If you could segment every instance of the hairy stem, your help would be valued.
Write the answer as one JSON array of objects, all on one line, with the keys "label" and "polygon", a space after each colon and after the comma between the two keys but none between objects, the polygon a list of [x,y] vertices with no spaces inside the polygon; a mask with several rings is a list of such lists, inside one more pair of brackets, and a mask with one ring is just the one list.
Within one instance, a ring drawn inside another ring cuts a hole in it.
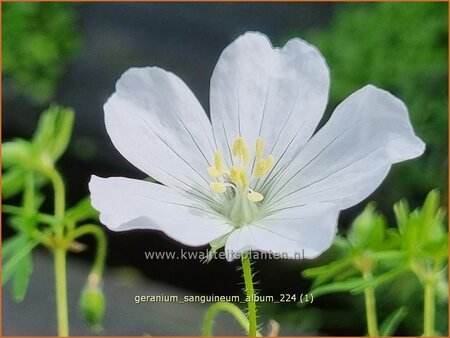
[{"label": "hairy stem", "polygon": [[248,253],[242,253],[242,265],[243,269],[245,286],[247,303],[248,305],[248,319],[249,323],[248,336],[256,336],[256,329],[257,325],[256,316],[256,308],[255,295],[252,278],[251,265],[249,255]]}]

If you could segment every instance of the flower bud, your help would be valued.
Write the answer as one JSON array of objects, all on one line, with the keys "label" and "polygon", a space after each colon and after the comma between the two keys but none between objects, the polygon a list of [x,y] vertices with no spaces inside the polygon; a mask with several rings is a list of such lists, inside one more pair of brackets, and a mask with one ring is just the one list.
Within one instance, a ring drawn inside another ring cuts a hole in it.
[{"label": "flower bud", "polygon": [[104,315],[105,305],[105,298],[102,291],[100,287],[94,287],[87,285],[84,289],[80,301],[80,306],[83,317],[90,326],[95,329],[101,329],[100,324],[102,320]]}]

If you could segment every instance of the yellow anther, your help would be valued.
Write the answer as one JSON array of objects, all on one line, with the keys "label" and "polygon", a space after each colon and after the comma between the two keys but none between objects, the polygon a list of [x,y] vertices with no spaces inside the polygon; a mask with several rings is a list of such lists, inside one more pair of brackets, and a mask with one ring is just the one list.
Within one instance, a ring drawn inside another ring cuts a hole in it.
[{"label": "yellow anther", "polygon": [[237,184],[241,182],[241,173],[239,169],[233,166],[230,169],[230,178],[233,183]]},{"label": "yellow anther", "polygon": [[208,170],[207,168],[209,175],[210,175],[214,177],[219,177],[223,176],[223,172],[219,170],[215,167],[208,167]]},{"label": "yellow anther", "polygon": [[258,159],[262,159],[264,155],[264,139],[260,137],[258,137],[256,141],[256,158]]},{"label": "yellow anther", "polygon": [[222,154],[218,151],[216,151],[214,157],[214,166],[208,167],[208,174],[214,177],[219,177],[223,176],[224,172],[224,167],[223,163]]},{"label": "yellow anther", "polygon": [[242,137],[238,137],[234,140],[232,150],[232,154],[235,156],[239,156],[240,154],[240,150],[243,144],[245,144],[245,142],[243,138]]},{"label": "yellow anther", "polygon": [[224,168],[223,164],[223,160],[222,155],[220,151],[216,151],[214,157],[214,161],[216,169],[220,171],[223,171]]},{"label": "yellow anther", "polygon": [[211,182],[210,185],[211,190],[217,193],[224,193],[226,190],[226,185],[224,183],[218,182]]},{"label": "yellow anther", "polygon": [[249,151],[247,146],[243,138],[241,137],[237,137],[239,138],[236,138],[233,144],[232,151],[233,156],[240,158],[244,164],[247,164],[249,159]]},{"label": "yellow anther", "polygon": [[252,191],[247,194],[247,199],[251,201],[252,202],[258,202],[264,199],[264,196],[258,192]]},{"label": "yellow anther", "polygon": [[[208,167],[208,173],[212,176],[220,179],[210,183],[210,187],[213,192],[221,194],[225,193],[228,187],[234,190],[235,195],[230,194],[225,197],[236,200],[232,203],[243,203],[243,201],[233,196],[245,196],[250,201],[256,203],[264,200],[264,195],[251,189],[251,186],[254,182],[250,179],[250,175],[256,178],[260,178],[268,174],[274,165],[274,156],[264,157],[265,142],[261,136],[256,139],[256,146],[253,160],[255,165],[253,169],[253,173],[248,172],[249,154],[249,148],[242,137],[237,137],[234,141],[231,150],[231,154],[233,158],[234,166],[228,167],[224,162],[223,157],[220,151],[214,152],[214,162],[212,166]],[[241,218],[247,217],[241,211],[245,209],[247,214],[257,207],[246,209],[238,205],[235,209],[234,205],[232,210],[240,215],[234,215],[242,222]]]},{"label": "yellow anther", "polygon": [[272,168],[274,163],[274,157],[270,155],[268,158],[264,159],[258,159],[256,165],[254,173],[255,178],[260,178],[267,174]]}]

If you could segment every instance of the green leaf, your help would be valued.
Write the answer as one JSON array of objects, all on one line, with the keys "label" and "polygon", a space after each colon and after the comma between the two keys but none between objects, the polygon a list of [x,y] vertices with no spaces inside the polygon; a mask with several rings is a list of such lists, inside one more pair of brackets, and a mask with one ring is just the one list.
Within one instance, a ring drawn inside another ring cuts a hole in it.
[{"label": "green leaf", "polygon": [[401,322],[406,316],[408,312],[408,311],[407,307],[403,306],[396,310],[391,313],[383,322],[380,326],[379,332],[380,331],[380,336],[392,336],[398,327]]},{"label": "green leaf", "polygon": [[12,215],[8,220],[11,227],[18,232],[25,234],[29,234],[30,232],[31,231],[39,225],[38,219],[38,215],[37,213],[31,214],[26,214],[26,212],[24,209],[24,213],[19,215]]},{"label": "green leaf", "polygon": [[376,260],[395,260],[404,258],[404,256],[405,256],[403,252],[399,250],[386,250],[388,251],[384,251],[376,252],[371,254],[371,257]]},{"label": "green leaf", "polygon": [[317,267],[306,269],[302,272],[302,275],[307,278],[315,278],[320,275],[329,273],[329,271],[333,271],[333,273],[337,270],[339,270],[346,266],[350,263],[350,259],[344,259],[346,260],[341,260],[329,263],[329,264]]},{"label": "green leaf", "polygon": [[[393,206],[400,232],[400,238],[402,247],[409,257],[417,262],[416,258],[432,258],[439,260],[448,256],[448,244],[447,240],[448,236],[444,221],[446,213],[445,209],[440,208],[440,193],[436,190],[432,190],[427,196],[422,208],[418,208],[410,213],[406,202],[402,201]],[[414,271],[427,271],[427,266],[421,267],[416,266]]]},{"label": "green leaf", "polygon": [[27,253],[22,259],[18,261],[15,268],[15,272],[13,277],[12,294],[15,301],[20,302],[24,299],[28,288],[31,275],[33,271],[32,252]]},{"label": "green leaf", "polygon": [[420,250],[417,250],[415,257],[431,257],[437,259],[444,259],[448,257],[448,233],[441,235],[438,239],[433,239],[428,241],[424,243]]},{"label": "green leaf", "polygon": [[332,293],[349,292],[355,294],[362,293],[366,287],[373,286],[371,287],[376,287],[386,282],[402,273],[406,271],[406,267],[400,267],[402,268],[395,269],[369,280],[362,277],[349,278],[346,280],[341,281],[337,281],[327,284],[319,286],[310,291],[314,296],[314,297],[318,297],[323,295]]},{"label": "green leaf", "polygon": [[420,230],[419,236],[431,239],[437,237],[442,234],[443,230],[442,223],[445,216],[445,212],[443,210],[439,211],[440,203],[440,194],[438,190],[434,189],[428,193],[422,208],[420,211]]},{"label": "green leaf", "polygon": [[32,250],[37,246],[39,242],[32,240],[28,240],[25,244],[21,246],[3,266],[2,273],[2,285],[6,284],[11,278],[15,272],[20,262],[25,256],[29,255]]},{"label": "green leaf", "polygon": [[313,287],[318,286],[335,277],[336,274],[343,270],[347,268],[351,265],[351,258],[345,258],[347,259],[342,259],[338,261],[332,262],[326,265],[318,267],[312,268],[307,269],[302,272],[302,275],[306,278],[315,278],[313,283]]},{"label": "green leaf", "polygon": [[22,191],[24,186],[26,172],[23,168],[17,167],[10,169],[4,173],[3,172],[2,179],[2,198],[6,199],[10,198],[16,195]]},{"label": "green leaf", "polygon": [[86,197],[81,200],[74,206],[67,210],[66,215],[66,219],[75,222],[79,222],[83,221],[87,219],[97,219],[100,213],[92,207],[90,197]]},{"label": "green leaf", "polygon": [[20,233],[2,241],[2,260],[4,261],[15,252],[16,252],[28,242],[28,238],[22,234]]},{"label": "green leaf", "polygon": [[377,276],[369,280],[365,280],[365,284],[363,284],[354,288],[354,289],[350,290],[351,293],[355,294],[363,292],[365,288],[369,286],[376,287],[387,282],[401,274],[407,271],[407,268],[402,266],[396,269],[394,269],[383,274]]},{"label": "green leaf", "polygon": [[428,193],[422,208],[423,220],[424,223],[433,223],[433,220],[439,208],[440,198],[440,194],[438,190],[434,189]]},{"label": "green leaf", "polygon": [[323,295],[333,293],[350,292],[357,288],[363,288],[369,285],[367,281],[361,277],[362,278],[355,278],[349,279],[345,281],[334,282],[324,285],[318,287],[310,291],[314,296],[315,298]]}]

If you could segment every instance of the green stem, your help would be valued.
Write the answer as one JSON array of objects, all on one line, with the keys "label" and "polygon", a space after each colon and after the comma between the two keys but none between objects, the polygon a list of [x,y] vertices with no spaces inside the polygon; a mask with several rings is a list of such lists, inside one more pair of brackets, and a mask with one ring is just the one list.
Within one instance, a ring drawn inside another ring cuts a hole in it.
[{"label": "green stem", "polygon": [[[207,311],[205,315],[202,333],[203,336],[212,336],[212,331],[214,320],[218,313],[223,312],[227,312],[232,315],[245,331],[249,334],[249,322],[244,313],[235,305],[231,303],[225,302],[219,302],[210,306]],[[262,336],[258,331],[257,334],[258,336]]]},{"label": "green stem", "polygon": [[[377,319],[375,291],[373,286],[369,286],[364,289],[365,302],[366,312],[366,318],[368,331],[368,335],[372,337],[379,336]],[[369,281],[372,277],[371,272],[366,272],[368,273],[364,273],[364,278]]]},{"label": "green stem", "polygon": [[55,168],[49,167],[46,171],[46,173],[52,182],[53,188],[55,195],[54,205],[55,209],[55,217],[61,222],[64,217],[66,210],[66,195],[65,191],[64,182],[61,176]]},{"label": "green stem", "polygon": [[67,290],[66,252],[68,247],[64,241],[64,225],[63,221],[65,214],[65,186],[62,178],[58,171],[53,166],[45,167],[45,173],[50,179],[52,183],[54,191],[54,215],[57,221],[54,228],[55,235],[54,254],[54,261],[55,279],[57,310],[57,316],[58,336],[68,336],[69,332],[68,313]]},{"label": "green stem", "polygon": [[96,239],[97,243],[97,250],[95,259],[91,273],[100,276],[102,275],[105,263],[107,247],[106,242],[106,238],[103,230],[96,225],[92,224],[88,224],[75,228],[69,236],[68,239],[69,242],[79,237],[89,234],[93,235]]},{"label": "green stem", "polygon": [[23,200],[23,207],[25,215],[30,216],[34,214],[36,205],[35,200],[35,190],[34,179],[34,175],[31,171],[27,176],[24,189]]},{"label": "green stem", "polygon": [[58,336],[64,337],[69,335],[68,314],[67,293],[66,268],[66,250],[63,246],[62,248],[57,247],[54,251],[54,262],[55,276],[56,292],[57,312],[58,332]]},{"label": "green stem", "polygon": [[434,329],[435,313],[435,285],[434,280],[426,280],[424,286],[424,331],[423,336],[431,336],[435,335]]},{"label": "green stem", "polygon": [[257,332],[256,328],[257,324],[256,319],[256,308],[255,295],[252,278],[251,266],[250,259],[248,253],[242,253],[242,263],[246,293],[246,297],[248,306],[248,319],[249,323],[248,336],[256,336],[256,332]]},{"label": "green stem", "polygon": [[41,172],[47,176],[50,180],[52,184],[54,192],[54,216],[56,219],[56,223],[54,224],[54,228],[55,236],[57,240],[62,240],[64,236],[64,225],[63,221],[65,214],[65,187],[63,179],[59,173],[52,165],[49,165],[41,168]]}]

